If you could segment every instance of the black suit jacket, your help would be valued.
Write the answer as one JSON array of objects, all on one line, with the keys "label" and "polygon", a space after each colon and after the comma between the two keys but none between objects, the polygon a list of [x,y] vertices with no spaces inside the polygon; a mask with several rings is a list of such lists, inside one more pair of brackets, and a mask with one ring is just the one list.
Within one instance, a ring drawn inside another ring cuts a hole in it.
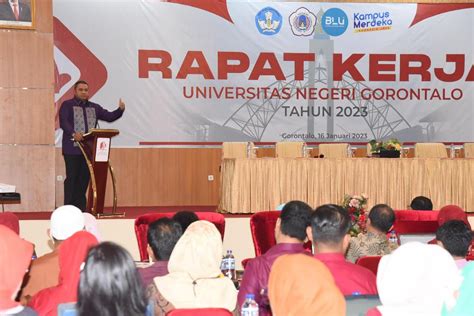
[{"label": "black suit jacket", "polygon": [[[0,20],[9,21],[14,21],[16,20],[11,7],[9,3],[7,2],[5,3],[0,3]],[[32,21],[31,12],[29,6],[19,1],[19,21]]]}]

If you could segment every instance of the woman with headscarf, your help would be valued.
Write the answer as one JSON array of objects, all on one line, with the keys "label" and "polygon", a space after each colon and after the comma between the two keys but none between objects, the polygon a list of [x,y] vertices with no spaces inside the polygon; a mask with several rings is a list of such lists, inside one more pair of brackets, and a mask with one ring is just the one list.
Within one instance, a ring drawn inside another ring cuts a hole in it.
[{"label": "woman with headscarf", "polygon": [[417,242],[411,242],[403,245],[389,255],[383,256],[378,267],[377,284],[380,300],[382,305],[370,310],[366,316],[382,315],[387,316],[435,316],[441,314],[443,303],[452,308],[455,301],[455,295],[461,284],[462,279],[459,271],[451,255],[444,249],[436,245],[429,245]]},{"label": "woman with headscarf", "polygon": [[[442,226],[442,225],[448,221],[453,220],[459,220],[463,222],[467,225],[470,230],[472,230],[466,213],[463,209],[458,206],[454,205],[447,205],[443,207],[439,210],[438,217],[438,227]],[[437,244],[437,241],[438,240],[434,239],[428,242],[430,244]]]},{"label": "woman with headscarf", "polygon": [[313,257],[302,254],[280,256],[273,264],[269,278],[268,292],[273,316],[280,316],[344,316],[346,311],[346,306],[344,297],[336,285],[331,273],[323,263]]},{"label": "woman with headscarf", "polygon": [[5,213],[0,213],[0,224],[9,228],[18,235],[19,235],[19,219],[14,213],[8,212],[3,212]]},{"label": "woman with headscarf", "polygon": [[35,295],[30,302],[29,306],[36,310],[40,316],[57,316],[58,305],[64,303],[77,302],[77,291],[79,282],[81,266],[85,260],[88,250],[98,243],[96,238],[91,234],[85,231],[81,231],[76,233],[62,243],[59,247],[59,281],[58,285],[42,290]]},{"label": "woman with headscarf", "polygon": [[456,300],[456,304],[450,308],[444,305],[442,315],[445,316],[466,316],[474,314],[473,301],[474,303],[474,263],[470,263],[462,270],[463,282],[459,290],[459,294]]},{"label": "woman with headscarf", "polygon": [[37,315],[31,308],[21,306],[15,299],[21,286],[24,275],[30,264],[34,246],[30,243],[21,239],[15,232],[6,226],[0,225],[0,315],[7,315],[30,316]]},{"label": "woman with headscarf", "polygon": [[222,255],[222,244],[221,235],[213,224],[207,221],[198,221],[191,224],[186,230],[175,246],[170,258],[168,265],[169,274],[162,277],[156,277],[153,284],[148,289],[148,294],[155,302],[155,315],[165,315],[169,310],[177,308],[224,308],[232,312],[236,307],[237,291],[232,281],[221,273],[220,266]]}]

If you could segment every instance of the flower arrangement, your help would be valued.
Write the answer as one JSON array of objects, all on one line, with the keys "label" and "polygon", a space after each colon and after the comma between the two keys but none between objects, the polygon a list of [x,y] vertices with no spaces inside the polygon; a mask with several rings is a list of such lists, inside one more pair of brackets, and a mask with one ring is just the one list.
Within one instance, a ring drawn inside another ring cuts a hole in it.
[{"label": "flower arrangement", "polygon": [[377,154],[381,157],[392,157],[390,158],[400,157],[400,152],[402,148],[401,143],[396,139],[390,139],[386,141],[381,141],[371,140],[369,143],[371,147],[371,150],[370,150],[372,154]]},{"label": "flower arrangement", "polygon": [[365,194],[351,196],[346,194],[343,201],[341,206],[348,210],[351,218],[352,223],[352,227],[349,232],[351,236],[357,236],[359,233],[367,231],[366,230],[367,213],[366,210],[368,198]]}]

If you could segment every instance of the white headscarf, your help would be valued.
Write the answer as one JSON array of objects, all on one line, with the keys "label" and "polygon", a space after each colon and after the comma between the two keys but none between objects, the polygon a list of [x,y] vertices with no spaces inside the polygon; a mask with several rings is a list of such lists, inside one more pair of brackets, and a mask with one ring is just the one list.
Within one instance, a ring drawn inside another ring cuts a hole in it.
[{"label": "white headscarf", "polygon": [[65,240],[67,239],[77,232],[83,230],[85,225],[84,217],[82,211],[76,207],[72,205],[64,205],[54,210],[51,216],[50,225],[50,232],[51,236],[58,240]]},{"label": "white headscarf", "polygon": [[101,243],[102,239],[98,226],[98,224],[97,220],[92,214],[85,212],[84,214],[83,212],[85,226],[85,230],[87,231],[96,237],[96,239]]},{"label": "white headscarf", "polygon": [[231,280],[223,276],[220,270],[220,265],[222,257],[222,242],[220,234],[214,225],[207,221],[196,221],[189,226],[177,243],[170,257],[168,265],[169,274],[165,276],[155,278],[154,281],[161,295],[172,304],[176,308],[205,308],[216,307],[225,308],[231,311],[235,310],[237,297],[237,291]]},{"label": "white headscarf", "polygon": [[377,284],[379,295],[382,305],[377,307],[383,316],[435,316],[441,314],[443,303],[453,305],[455,301],[455,293],[459,288],[462,281],[461,275],[451,255],[440,246],[424,244],[417,242],[411,242],[403,245],[389,255],[382,257],[378,270],[377,279]]}]

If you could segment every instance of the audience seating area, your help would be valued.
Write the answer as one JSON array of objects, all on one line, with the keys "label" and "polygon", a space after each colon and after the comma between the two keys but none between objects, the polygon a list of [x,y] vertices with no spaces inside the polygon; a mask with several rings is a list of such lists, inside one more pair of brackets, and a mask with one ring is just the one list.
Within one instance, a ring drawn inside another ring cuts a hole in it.
[{"label": "audience seating area", "polygon": [[[171,212],[169,213],[151,213],[140,216],[135,220],[135,232],[138,244],[140,256],[141,261],[148,261],[147,244],[147,239],[148,225],[157,220],[164,217],[172,217],[176,212]],[[196,214],[200,220],[206,220],[214,224],[220,233],[223,240],[225,231],[225,219],[223,215],[218,213],[212,212],[197,212]]]}]

